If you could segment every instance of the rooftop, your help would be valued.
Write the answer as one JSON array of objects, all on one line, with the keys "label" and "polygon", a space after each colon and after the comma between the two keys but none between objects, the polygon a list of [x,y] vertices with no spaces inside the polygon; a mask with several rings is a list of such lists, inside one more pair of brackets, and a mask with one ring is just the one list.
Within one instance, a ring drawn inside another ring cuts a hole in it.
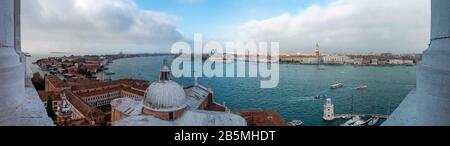
[{"label": "rooftop", "polygon": [[287,126],[286,122],[283,119],[276,111],[247,111],[249,112],[241,111],[243,112],[239,112],[239,115],[243,117],[244,117],[247,122],[248,126]]}]

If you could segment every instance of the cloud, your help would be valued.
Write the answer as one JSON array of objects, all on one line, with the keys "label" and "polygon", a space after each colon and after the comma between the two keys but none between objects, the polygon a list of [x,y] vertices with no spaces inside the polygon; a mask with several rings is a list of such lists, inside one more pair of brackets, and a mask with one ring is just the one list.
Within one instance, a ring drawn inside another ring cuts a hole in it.
[{"label": "cloud", "polygon": [[24,50],[34,53],[41,53],[55,51],[60,51],[78,53],[114,53],[122,51],[125,52],[168,52],[173,42],[184,39],[181,33],[177,30],[176,25],[179,18],[162,12],[152,11],[139,9],[132,0],[30,0],[22,2],[22,41]]},{"label": "cloud", "polygon": [[313,5],[295,14],[286,13],[275,17],[262,20],[255,20],[249,21],[238,26],[236,30],[242,38],[260,41],[279,41],[283,52],[312,52],[316,42],[320,43],[324,51],[340,53],[341,52],[362,52],[366,53],[391,52],[397,53],[416,52],[420,52],[427,48],[429,42],[430,22],[430,0],[333,0],[323,6]]}]

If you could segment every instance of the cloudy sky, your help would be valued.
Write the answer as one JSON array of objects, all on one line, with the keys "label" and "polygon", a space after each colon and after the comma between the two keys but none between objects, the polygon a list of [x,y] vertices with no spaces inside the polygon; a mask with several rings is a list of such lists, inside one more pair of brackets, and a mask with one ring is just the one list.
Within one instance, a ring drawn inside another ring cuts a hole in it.
[{"label": "cloudy sky", "polygon": [[250,40],[280,42],[281,52],[301,52],[308,53],[314,50],[315,42],[320,42],[323,52],[342,53],[373,53],[388,52],[399,53],[420,52],[424,50],[429,42],[430,20],[430,0],[23,0],[22,5],[22,35],[23,50],[31,53],[68,52],[79,54],[96,53],[116,53],[169,52],[172,44],[177,41],[190,41],[196,32],[202,34],[205,38],[220,41],[245,41]]}]

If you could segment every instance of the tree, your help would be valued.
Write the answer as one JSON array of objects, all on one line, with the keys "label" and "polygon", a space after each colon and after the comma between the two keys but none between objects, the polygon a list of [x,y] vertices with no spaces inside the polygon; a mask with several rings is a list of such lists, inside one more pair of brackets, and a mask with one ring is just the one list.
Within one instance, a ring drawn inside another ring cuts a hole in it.
[{"label": "tree", "polygon": [[61,68],[64,69],[68,68],[67,67],[67,65],[63,63],[62,65],[61,63]]},{"label": "tree", "polygon": [[56,121],[56,115],[53,108],[53,102],[51,97],[49,95],[47,102],[47,110],[46,108],[48,116],[54,121]]},{"label": "tree", "polygon": [[45,82],[43,78],[42,78],[38,72],[33,74],[32,82],[36,89],[37,90],[45,90]]}]

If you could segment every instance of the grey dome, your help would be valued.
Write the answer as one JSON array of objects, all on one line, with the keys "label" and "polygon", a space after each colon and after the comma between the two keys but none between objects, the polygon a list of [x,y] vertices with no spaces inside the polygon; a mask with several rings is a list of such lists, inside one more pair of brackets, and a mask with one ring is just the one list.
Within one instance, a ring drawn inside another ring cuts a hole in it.
[{"label": "grey dome", "polygon": [[146,91],[145,95],[144,104],[145,106],[153,109],[154,110],[158,110],[177,109],[186,106],[186,95],[183,88],[177,83],[173,81],[169,80],[167,81],[163,81],[155,82],[150,85]]}]

